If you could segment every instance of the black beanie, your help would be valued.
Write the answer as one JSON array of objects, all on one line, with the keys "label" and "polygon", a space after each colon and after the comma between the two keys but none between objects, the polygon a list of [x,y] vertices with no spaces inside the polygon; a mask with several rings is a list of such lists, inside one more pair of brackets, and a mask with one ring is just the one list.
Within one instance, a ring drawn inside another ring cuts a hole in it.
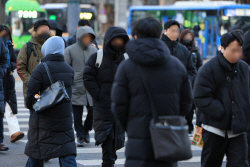
[{"label": "black beanie", "polygon": [[180,23],[178,21],[170,19],[170,20],[167,21],[164,25],[164,30],[167,30],[170,26],[175,25],[177,25],[180,29]]},{"label": "black beanie", "polygon": [[47,20],[39,20],[35,22],[34,27],[34,31],[37,31],[38,27],[42,25],[47,25],[50,29],[50,26]]},{"label": "black beanie", "polygon": [[247,32],[246,32],[243,38],[243,44],[242,49],[243,47],[243,52],[250,51],[250,31],[249,31]]}]

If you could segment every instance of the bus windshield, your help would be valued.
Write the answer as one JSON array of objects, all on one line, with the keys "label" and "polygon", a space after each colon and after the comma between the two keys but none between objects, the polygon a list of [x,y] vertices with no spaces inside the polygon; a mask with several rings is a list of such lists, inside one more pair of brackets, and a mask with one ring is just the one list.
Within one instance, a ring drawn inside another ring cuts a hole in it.
[{"label": "bus windshield", "polygon": [[28,31],[33,25],[36,21],[40,19],[44,19],[45,18],[45,14],[44,12],[30,11],[24,10],[26,11],[20,10],[18,11],[10,12],[11,18],[11,28],[13,36],[30,35],[30,34]]}]

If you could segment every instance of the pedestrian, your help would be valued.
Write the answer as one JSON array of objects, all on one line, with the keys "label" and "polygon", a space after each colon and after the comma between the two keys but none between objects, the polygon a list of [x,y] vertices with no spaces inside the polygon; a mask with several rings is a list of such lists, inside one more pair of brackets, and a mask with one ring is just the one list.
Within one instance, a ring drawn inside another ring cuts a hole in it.
[{"label": "pedestrian", "polygon": [[1,37],[0,38],[0,151],[5,151],[9,150],[9,148],[3,144],[4,136],[4,128],[3,121],[5,109],[4,100],[4,94],[3,81],[5,74],[6,76],[7,68],[8,54],[8,50],[6,49],[3,41]]},{"label": "pedestrian", "polygon": [[[196,69],[196,71],[198,71],[200,67],[201,67],[203,63],[200,52],[198,47],[195,46],[195,39],[193,34],[189,29],[184,29],[180,35],[179,42],[187,48],[192,54],[192,60],[194,65]],[[194,104],[192,108],[191,109],[191,110],[187,116],[185,117],[188,123],[189,129],[189,136],[192,136],[193,134],[193,132],[192,132],[194,128],[193,123],[193,117],[195,108],[196,108]],[[199,119],[199,117],[198,116],[197,119],[197,123]]]},{"label": "pedestrian", "polygon": [[17,112],[17,101],[15,87],[15,79],[13,75],[13,73],[16,68],[16,58],[17,58],[12,44],[12,40],[11,33],[8,27],[4,25],[0,25],[0,36],[4,41],[5,46],[8,52],[8,58],[9,56],[10,63],[3,81],[5,108],[5,115],[9,130],[10,136],[11,136],[10,140],[11,142],[15,142],[23,138],[24,137],[24,133],[20,131],[20,127],[16,116]]},{"label": "pedestrian", "polygon": [[[243,56],[242,60],[245,61],[250,67],[250,31],[249,31],[244,34],[243,43],[242,50],[243,48]],[[250,131],[247,132],[248,146],[248,162],[250,165]]]},{"label": "pedestrian", "polygon": [[91,55],[85,67],[83,77],[85,86],[94,100],[94,122],[95,138],[97,146],[101,144],[102,148],[102,161],[102,167],[114,167],[114,164],[117,158],[116,151],[121,148],[124,147],[125,137],[124,131],[121,129],[118,123],[115,119],[111,111],[111,90],[115,74],[120,63],[125,59],[124,55],[125,51],[125,45],[130,40],[125,30],[120,27],[112,26],[107,29],[104,37],[103,52],[102,50],[103,57],[99,64],[97,63],[100,55],[96,53]]},{"label": "pedestrian", "polygon": [[63,32],[61,28],[59,27],[58,23],[54,20],[47,20],[50,26],[50,31],[52,31],[55,35],[56,36],[62,37],[62,40],[63,38],[65,45],[65,49],[67,47],[67,43],[63,37],[62,36]]},{"label": "pedestrian", "polygon": [[[90,143],[90,138],[89,131],[92,130],[93,122],[93,101],[91,95],[87,91],[84,86],[83,79],[83,71],[86,64],[91,54],[97,52],[97,49],[91,45],[95,37],[95,33],[91,27],[80,27],[77,31],[76,37],[78,42],[66,48],[64,55],[65,59],[65,62],[69,64],[74,70],[75,74],[74,81],[72,89],[72,106],[74,118],[74,125],[77,137],[77,146],[83,146],[84,142]],[[88,113],[83,126],[82,120],[84,105],[87,109]]]},{"label": "pedestrian", "polygon": [[45,20],[39,20],[34,23],[34,25],[29,31],[32,35],[31,39],[27,43],[23,45],[18,55],[17,60],[17,72],[19,76],[23,82],[23,92],[24,98],[25,100],[26,96],[27,84],[33,71],[40,62],[40,61],[44,56],[41,51],[41,48],[44,42],[50,37],[54,35],[54,33],[50,31],[50,27],[49,23]]},{"label": "pedestrian", "polygon": [[[27,162],[26,167],[43,167],[44,161],[53,158],[59,157],[60,167],[77,167],[75,158],[76,154],[76,147],[75,143],[74,132],[72,126],[71,101],[68,101],[60,103],[55,106],[51,107],[40,113],[36,113],[33,108],[33,105],[35,100],[34,96],[49,87],[51,84],[45,68],[43,64],[39,64],[34,70],[28,83],[27,88],[26,106],[30,111],[29,125],[28,136],[28,141],[25,149],[25,153],[29,158]],[[61,37],[52,37],[45,42],[42,47],[42,52],[45,57],[41,61],[42,63],[46,63],[48,67],[54,82],[61,81],[63,82],[66,90],[70,98],[72,94],[72,87],[74,76],[74,72],[72,68],[66,63],[65,63],[63,54],[65,46],[64,42]]]},{"label": "pedestrian", "polygon": [[163,33],[161,38],[163,41],[168,47],[171,55],[177,57],[183,64],[186,68],[188,72],[189,76],[189,78],[193,85],[195,78],[196,74],[196,70],[193,64],[192,59],[191,53],[189,52],[187,48],[178,42],[178,38],[180,33],[180,23],[174,20],[168,20],[164,25],[164,33]]},{"label": "pedestrian", "polygon": [[191,86],[186,69],[178,59],[172,56],[169,50],[162,41],[160,37],[162,30],[162,26],[160,22],[154,18],[149,17],[138,20],[132,28],[132,35],[135,40],[130,41],[126,46],[126,50],[129,56],[129,59],[121,64],[118,68],[112,90],[112,110],[115,116],[119,121],[123,129],[126,130],[128,138],[125,151],[126,157],[125,167],[176,167],[178,162],[165,162],[155,160],[154,156],[152,143],[149,129],[150,122],[153,116],[152,115],[149,98],[143,83],[142,77],[138,69],[139,66],[147,71],[147,79],[146,81],[154,99],[157,103],[158,116],[177,115],[185,116],[190,110],[192,102]]},{"label": "pedestrian", "polygon": [[[91,25],[89,21],[87,20],[81,19],[81,21],[80,19],[78,23],[77,30],[79,27],[83,27],[88,26],[86,27],[91,27]],[[75,33],[74,35],[69,38],[67,42],[67,46],[69,46],[75,44],[77,42],[77,38]],[[99,50],[98,46],[97,39],[95,38],[92,45],[98,49]]]},{"label": "pedestrian", "polygon": [[201,113],[201,120],[203,128],[202,134],[203,144],[204,142],[201,158],[201,167],[220,167],[222,164],[224,156],[227,155],[227,166],[236,167],[248,167],[249,165],[247,159],[248,152],[247,137],[246,133],[249,129],[250,110],[249,87],[249,74],[250,76],[249,66],[244,61],[240,60],[242,55],[242,48],[243,38],[241,30],[235,30],[224,34],[221,38],[221,49],[218,55],[202,66],[195,81],[194,90],[194,101]]}]

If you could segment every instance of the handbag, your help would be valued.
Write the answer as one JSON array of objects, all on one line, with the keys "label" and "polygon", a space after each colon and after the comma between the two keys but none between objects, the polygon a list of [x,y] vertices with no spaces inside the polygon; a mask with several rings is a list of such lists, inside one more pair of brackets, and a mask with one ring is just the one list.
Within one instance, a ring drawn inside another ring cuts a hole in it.
[{"label": "handbag", "polygon": [[194,131],[192,141],[192,145],[193,145],[203,148],[203,144],[202,133],[202,127],[200,127],[196,125]]},{"label": "handbag", "polygon": [[64,83],[63,81],[58,81],[54,83],[50,72],[48,67],[46,63],[42,63],[45,68],[51,84],[51,86],[50,86],[41,92],[40,96],[40,100],[37,101],[33,106],[34,109],[36,113],[40,113],[45,110],[54,106],[60,103],[70,101],[70,99],[65,88]]},{"label": "handbag", "polygon": [[150,132],[151,138],[154,154],[155,159],[159,161],[171,162],[176,161],[186,160],[192,158],[191,143],[188,134],[188,128],[187,123],[184,117],[180,116],[159,116],[154,102],[153,103],[153,98],[149,88],[146,82],[146,78],[147,73],[145,69],[138,65],[140,75],[141,75],[144,87],[145,87],[150,103],[152,113],[153,117],[150,123]]}]

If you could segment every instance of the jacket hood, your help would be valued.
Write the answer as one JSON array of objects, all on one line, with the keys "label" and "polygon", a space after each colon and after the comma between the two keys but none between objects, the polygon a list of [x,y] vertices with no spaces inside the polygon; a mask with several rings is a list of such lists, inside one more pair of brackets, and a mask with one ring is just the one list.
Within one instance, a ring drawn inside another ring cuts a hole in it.
[{"label": "jacket hood", "polygon": [[128,54],[130,59],[131,59],[137,63],[146,66],[154,66],[163,64],[167,61],[170,56],[170,52],[166,45],[160,39],[154,38],[140,38],[140,39],[129,41],[126,47],[126,51]]},{"label": "jacket hood", "polygon": [[59,26],[57,22],[54,20],[47,20],[48,24],[49,22],[50,28],[51,29],[57,30],[56,31],[56,36],[62,36],[63,31],[62,30]]},{"label": "jacket hood", "polygon": [[77,29],[76,36],[76,40],[78,45],[81,46],[82,46],[81,39],[84,35],[89,34],[91,34],[93,36],[92,41],[93,43],[93,41],[96,37],[94,32],[92,28],[87,26],[83,26],[85,27],[80,27]]},{"label": "jacket hood", "polygon": [[[112,50],[110,46],[111,45],[111,41],[115,38],[119,37],[124,39],[125,45],[126,45],[129,40],[129,38],[126,31],[121,27],[114,26],[110,26],[107,30],[105,34],[104,39],[103,50],[106,55],[116,55],[117,53]],[[125,50],[122,52],[125,53]]]},{"label": "jacket hood", "polygon": [[43,55],[46,56],[52,54],[58,54],[63,55],[64,53],[65,44],[62,38],[60,37],[54,36],[56,37],[52,37],[47,40],[46,41],[43,45],[41,50],[42,50]]}]

